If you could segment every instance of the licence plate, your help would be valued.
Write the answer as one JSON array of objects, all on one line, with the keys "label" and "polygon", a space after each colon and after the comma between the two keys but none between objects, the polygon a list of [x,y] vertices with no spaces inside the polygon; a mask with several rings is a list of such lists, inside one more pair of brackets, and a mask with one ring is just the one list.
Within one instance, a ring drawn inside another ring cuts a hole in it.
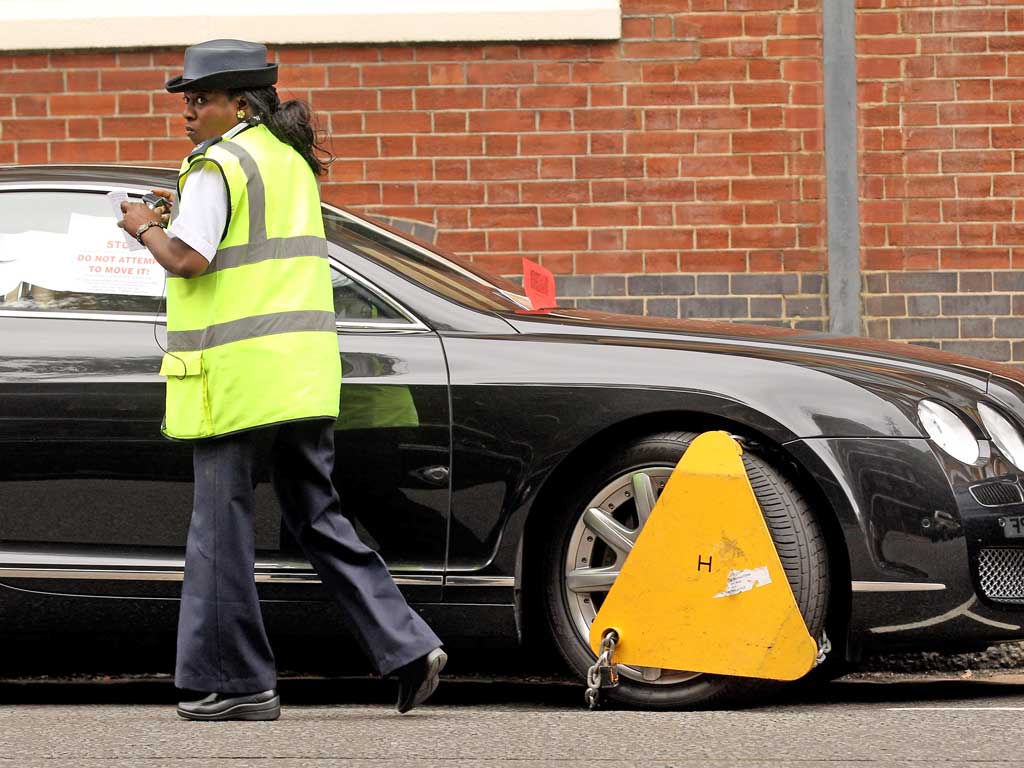
[{"label": "licence plate", "polygon": [[1005,538],[1024,538],[1024,516],[1010,516],[1002,519],[1002,525]]}]

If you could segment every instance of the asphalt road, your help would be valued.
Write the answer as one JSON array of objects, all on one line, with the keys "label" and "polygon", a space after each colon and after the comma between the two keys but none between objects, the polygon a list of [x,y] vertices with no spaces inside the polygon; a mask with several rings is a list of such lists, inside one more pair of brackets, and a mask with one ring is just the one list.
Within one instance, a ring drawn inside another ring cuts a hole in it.
[{"label": "asphalt road", "polygon": [[271,723],[195,723],[179,720],[173,710],[174,693],[168,681],[58,684],[0,682],[0,766],[73,766],[77,768],[237,766],[441,767],[630,766],[688,768],[692,766],[910,766],[999,764],[1023,766],[1024,676],[993,681],[835,682],[806,697],[748,710],[688,713],[586,711],[579,688],[557,683],[445,682],[432,703],[402,717],[392,711],[393,686],[377,681],[284,681],[280,687],[284,709],[281,719]]}]

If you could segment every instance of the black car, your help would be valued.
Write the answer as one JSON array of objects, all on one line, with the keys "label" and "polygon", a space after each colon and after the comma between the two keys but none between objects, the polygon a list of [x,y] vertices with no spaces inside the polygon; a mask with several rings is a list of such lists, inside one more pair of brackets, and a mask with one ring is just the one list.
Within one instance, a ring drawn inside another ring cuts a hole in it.
[{"label": "black car", "polygon": [[[580,676],[594,660],[586,639],[590,625],[658,491],[692,438],[705,430],[728,430],[745,446],[744,460],[809,631],[833,659],[855,661],[868,652],[901,648],[964,649],[1024,637],[1024,437],[1024,378],[1013,368],[910,346],[775,328],[596,314],[572,309],[532,310],[517,287],[356,214],[323,206],[334,276],[339,349],[344,364],[335,480],[362,536],[381,553],[406,595],[449,645],[509,646],[550,639]],[[174,186],[173,171],[122,167],[51,166],[0,168],[0,633],[174,631],[192,489],[190,445],[160,437],[165,385],[158,373],[164,336],[162,281],[145,251],[131,251],[114,221],[105,192]],[[270,634],[330,637],[339,631],[319,582],[282,525],[269,488],[258,488],[256,580]],[[699,706],[764,696],[771,683],[665,669],[622,668],[618,699],[650,707]]]}]

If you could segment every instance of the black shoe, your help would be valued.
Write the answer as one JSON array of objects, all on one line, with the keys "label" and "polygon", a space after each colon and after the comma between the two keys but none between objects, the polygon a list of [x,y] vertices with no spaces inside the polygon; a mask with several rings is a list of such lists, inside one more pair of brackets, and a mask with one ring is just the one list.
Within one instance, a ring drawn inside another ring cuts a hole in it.
[{"label": "black shoe", "polygon": [[427,654],[399,668],[395,673],[399,680],[399,691],[397,705],[398,712],[404,714],[425,701],[437,688],[439,681],[439,675],[447,661],[447,654],[438,647]]},{"label": "black shoe", "polygon": [[275,689],[251,694],[228,694],[212,693],[199,701],[179,702],[176,713],[183,718],[191,720],[216,721],[231,720],[276,720],[280,715],[280,699]]}]

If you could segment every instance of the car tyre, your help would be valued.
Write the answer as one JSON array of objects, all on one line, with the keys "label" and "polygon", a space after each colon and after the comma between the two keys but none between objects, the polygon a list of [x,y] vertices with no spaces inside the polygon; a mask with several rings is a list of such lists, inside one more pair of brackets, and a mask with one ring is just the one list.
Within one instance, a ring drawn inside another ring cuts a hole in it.
[{"label": "car tyre", "polygon": [[[569,547],[596,546],[592,552],[600,553],[600,536],[589,532],[583,516],[601,494],[617,493],[619,501],[631,495],[619,487],[640,470],[665,479],[698,433],[673,431],[636,440],[593,464],[581,475],[583,480],[552,503],[544,555],[545,575],[543,601],[550,632],[561,653],[575,673],[583,677],[596,659],[586,639],[587,616],[580,613],[590,605],[594,614],[607,590],[581,593],[570,589]],[[824,629],[829,585],[826,539],[805,498],[793,483],[759,455],[745,449],[742,460],[811,637],[820,638]],[[620,686],[605,695],[622,705],[654,709],[712,708],[760,702],[781,689],[782,683],[757,679],[664,670],[656,680],[657,670],[633,669],[620,665]],[[637,525],[636,511],[630,511],[628,502],[615,509],[615,517],[627,528]],[[606,546],[600,567],[612,567],[620,555],[610,556]],[[597,543],[584,545],[580,528]]]}]

